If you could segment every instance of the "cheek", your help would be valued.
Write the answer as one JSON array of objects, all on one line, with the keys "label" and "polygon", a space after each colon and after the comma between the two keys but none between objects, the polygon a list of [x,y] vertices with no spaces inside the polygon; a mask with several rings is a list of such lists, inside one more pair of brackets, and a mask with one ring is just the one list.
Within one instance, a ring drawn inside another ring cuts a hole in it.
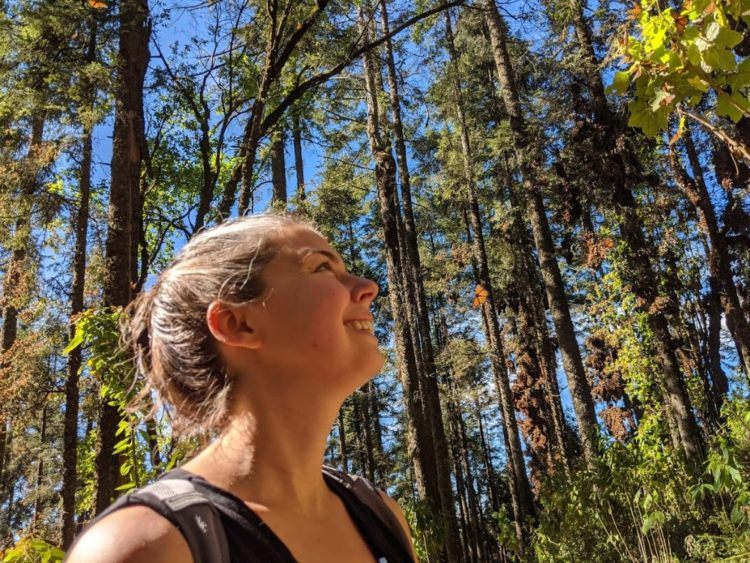
[{"label": "cheek", "polygon": [[301,300],[297,313],[301,330],[309,346],[316,349],[326,349],[337,344],[345,333],[346,328],[343,324],[343,306],[341,292],[330,290],[330,291],[317,293],[309,299]]}]

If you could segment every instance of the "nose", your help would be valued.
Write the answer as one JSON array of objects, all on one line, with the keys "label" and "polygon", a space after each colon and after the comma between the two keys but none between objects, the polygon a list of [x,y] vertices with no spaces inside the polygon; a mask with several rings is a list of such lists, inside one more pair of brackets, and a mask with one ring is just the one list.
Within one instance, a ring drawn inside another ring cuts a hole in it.
[{"label": "nose", "polygon": [[365,301],[369,304],[373,301],[379,292],[379,287],[377,283],[370,279],[363,277],[353,276],[354,281],[352,291],[352,298],[357,303]]}]

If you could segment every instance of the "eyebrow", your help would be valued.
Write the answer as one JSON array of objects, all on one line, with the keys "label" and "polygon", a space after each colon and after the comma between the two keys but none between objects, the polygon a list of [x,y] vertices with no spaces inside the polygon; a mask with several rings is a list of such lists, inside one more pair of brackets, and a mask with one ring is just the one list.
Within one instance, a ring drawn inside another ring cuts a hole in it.
[{"label": "eyebrow", "polygon": [[335,263],[343,266],[345,265],[342,258],[337,254],[324,249],[305,248],[300,251],[301,259],[304,259],[314,254],[321,254],[325,256]]}]

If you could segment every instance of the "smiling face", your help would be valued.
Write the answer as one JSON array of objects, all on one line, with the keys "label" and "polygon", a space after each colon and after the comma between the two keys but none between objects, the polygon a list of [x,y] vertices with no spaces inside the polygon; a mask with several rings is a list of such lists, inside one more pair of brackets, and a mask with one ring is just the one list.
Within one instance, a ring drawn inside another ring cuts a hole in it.
[{"label": "smiling face", "polygon": [[253,359],[255,365],[275,374],[276,381],[297,385],[303,382],[337,384],[348,394],[376,374],[382,367],[383,359],[373,332],[371,305],[379,290],[374,281],[349,274],[340,257],[324,237],[307,228],[299,227],[285,230],[278,239],[278,254],[264,270],[262,276],[266,286],[266,296],[261,302],[251,305],[251,323],[258,332],[259,344]]}]

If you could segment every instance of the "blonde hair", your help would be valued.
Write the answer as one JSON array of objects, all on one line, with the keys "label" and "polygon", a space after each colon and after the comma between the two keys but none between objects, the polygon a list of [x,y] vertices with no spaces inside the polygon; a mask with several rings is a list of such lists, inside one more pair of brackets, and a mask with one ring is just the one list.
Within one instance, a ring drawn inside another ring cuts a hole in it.
[{"label": "blonde hair", "polygon": [[217,300],[232,306],[244,305],[263,296],[266,289],[260,275],[277,253],[277,238],[288,227],[303,227],[318,231],[311,222],[281,214],[262,214],[228,221],[195,235],[179,252],[151,289],[138,295],[126,309],[120,325],[123,344],[132,352],[137,371],[146,378],[146,385],[135,402],[140,402],[154,390],[158,392],[160,405],[166,406],[173,418],[172,425],[175,433],[194,434],[221,429],[226,422],[232,382],[207,325],[206,314],[210,304]]}]

